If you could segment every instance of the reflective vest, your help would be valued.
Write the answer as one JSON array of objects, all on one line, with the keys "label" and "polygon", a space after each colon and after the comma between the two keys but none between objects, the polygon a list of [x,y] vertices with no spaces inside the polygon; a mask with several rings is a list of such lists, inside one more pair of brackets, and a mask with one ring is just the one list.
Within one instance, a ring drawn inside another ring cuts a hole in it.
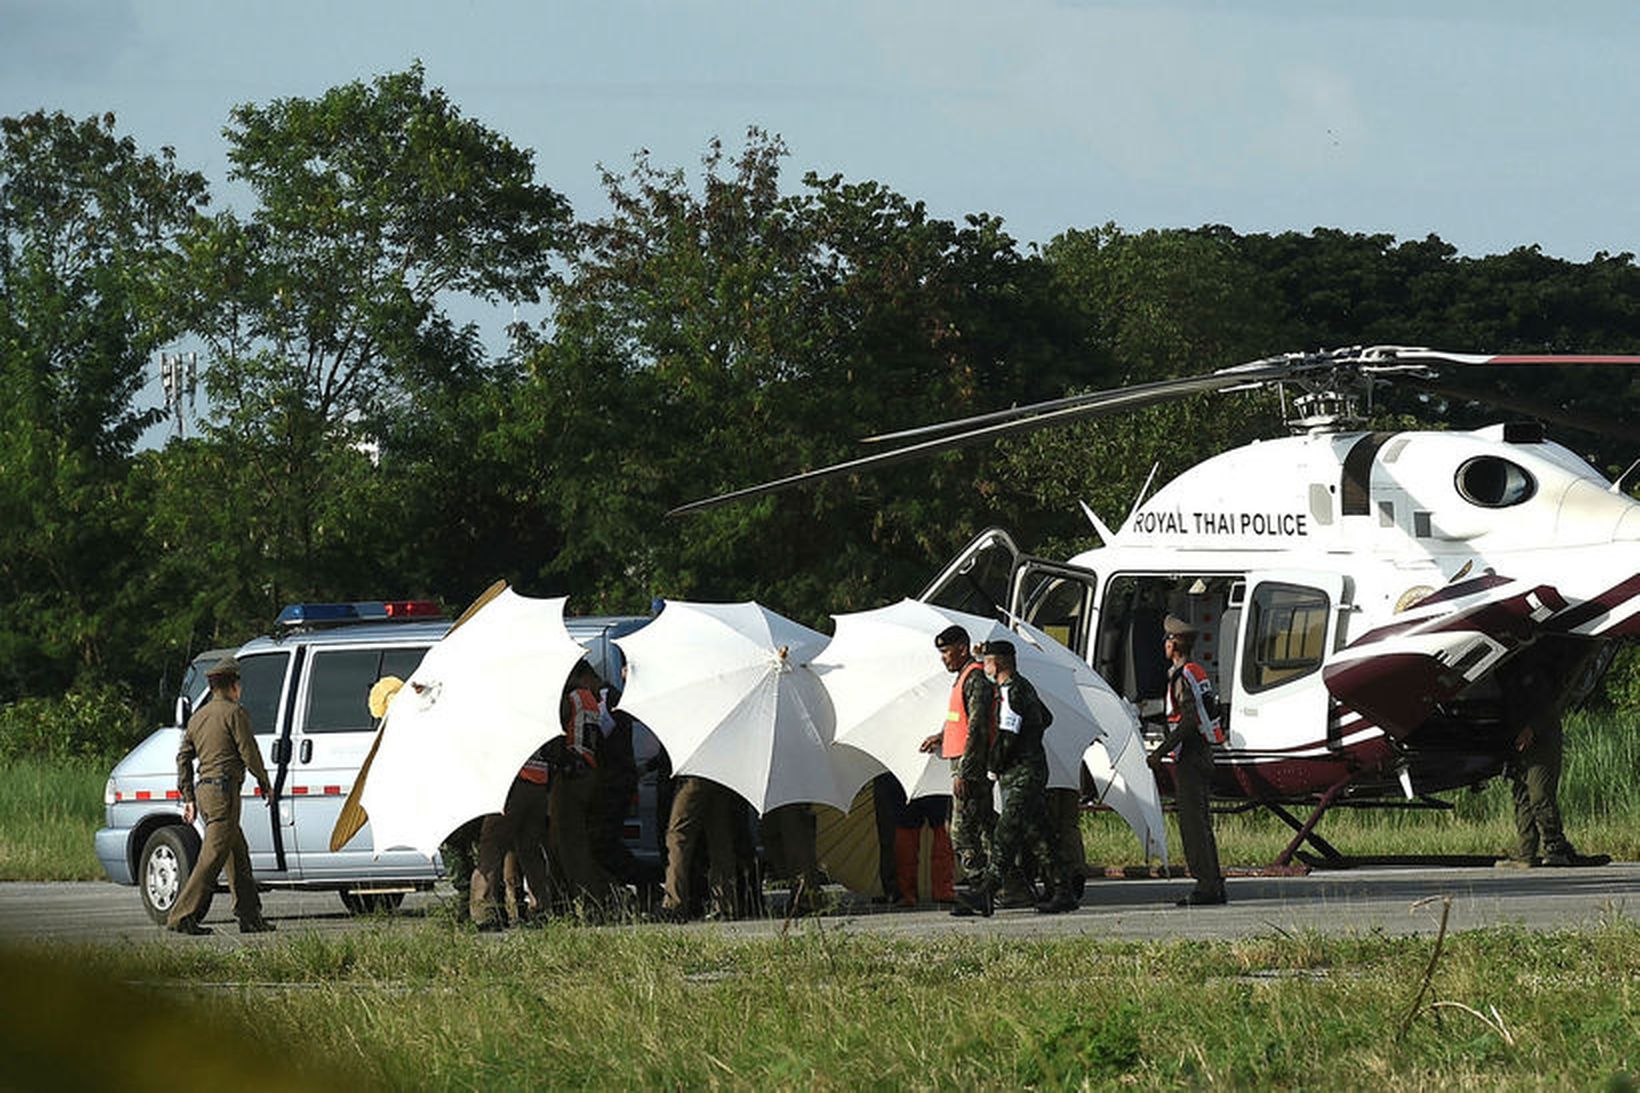
[{"label": "reflective vest", "polygon": [[1170,674],[1167,690],[1168,710],[1168,722],[1173,726],[1181,720],[1182,715],[1175,705],[1173,678],[1182,678],[1190,689],[1195,705],[1199,732],[1204,740],[1211,744],[1223,744],[1227,740],[1219,717],[1218,702],[1205,670],[1196,662],[1187,662]]},{"label": "reflective vest", "polygon": [[596,766],[596,751],[598,740],[602,736],[601,723],[602,710],[599,698],[592,690],[581,688],[570,693],[570,715],[564,726],[564,732],[570,752],[584,760],[588,766]]},{"label": "reflective vest", "polygon": [[[969,719],[964,696],[965,686],[971,673],[984,670],[982,663],[972,659],[959,673],[950,693],[948,709],[942,738],[941,757],[948,759],[961,758],[967,745],[969,729]],[[994,742],[996,735],[996,720],[994,706],[989,742]]]},{"label": "reflective vest", "polygon": [[517,775],[519,779],[540,785],[544,785],[549,781],[550,767],[546,757],[546,746],[544,745],[534,752],[519,771]]}]

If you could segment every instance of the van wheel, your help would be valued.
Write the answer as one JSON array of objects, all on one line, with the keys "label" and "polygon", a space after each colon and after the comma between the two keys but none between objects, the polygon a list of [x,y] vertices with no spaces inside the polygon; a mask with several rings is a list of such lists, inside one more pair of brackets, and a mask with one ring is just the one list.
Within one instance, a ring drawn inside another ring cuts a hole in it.
[{"label": "van wheel", "polygon": [[344,906],[351,914],[390,913],[400,906],[404,897],[403,893],[378,893],[343,890],[339,894]]},{"label": "van wheel", "polygon": [[[198,841],[192,830],[179,825],[169,825],[158,829],[149,836],[139,857],[137,872],[138,887],[145,910],[153,922],[163,926],[184,887],[197,859]],[[204,919],[214,896],[214,888],[205,894],[198,917]]]}]

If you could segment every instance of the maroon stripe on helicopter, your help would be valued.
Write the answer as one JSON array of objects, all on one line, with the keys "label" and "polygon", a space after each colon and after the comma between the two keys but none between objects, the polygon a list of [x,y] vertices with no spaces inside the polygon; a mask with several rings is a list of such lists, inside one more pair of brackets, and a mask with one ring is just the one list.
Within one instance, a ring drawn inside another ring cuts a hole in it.
[{"label": "maroon stripe on helicopter", "polygon": [[1437,701],[1445,697],[1452,688],[1443,685],[1442,678],[1449,668],[1431,655],[1420,653],[1389,653],[1324,668],[1324,681],[1329,693],[1398,739],[1408,736],[1427,719]]},{"label": "maroon stripe on helicopter", "polygon": [[1599,616],[1612,610],[1624,602],[1640,594],[1640,574],[1636,574],[1603,593],[1557,614],[1548,625],[1559,631],[1568,632]]},{"label": "maroon stripe on helicopter", "polygon": [[1457,583],[1448,585],[1423,598],[1414,606],[1417,608],[1461,598],[1509,583],[1513,578],[1491,573],[1482,575]]},{"label": "maroon stripe on helicopter", "polygon": [[[1392,623],[1369,632],[1350,644],[1351,649],[1409,633],[1430,634],[1463,631],[1475,631],[1499,640],[1514,631],[1517,638],[1523,639],[1527,636],[1522,625],[1535,609],[1526,604],[1526,597],[1533,595],[1552,612],[1566,608],[1566,601],[1553,586],[1537,585],[1507,598],[1478,604],[1468,608],[1402,622]],[[1416,609],[1421,611],[1431,601],[1427,599],[1418,604]],[[1492,587],[1510,580],[1504,579],[1493,583]]]}]

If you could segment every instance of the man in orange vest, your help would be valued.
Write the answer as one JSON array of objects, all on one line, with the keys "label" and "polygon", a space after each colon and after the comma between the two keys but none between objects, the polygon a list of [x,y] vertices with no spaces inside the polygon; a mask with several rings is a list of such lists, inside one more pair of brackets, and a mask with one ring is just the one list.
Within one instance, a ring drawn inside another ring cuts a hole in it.
[{"label": "man in orange vest", "polygon": [[598,753],[602,739],[600,690],[602,682],[588,662],[582,659],[571,672],[559,708],[564,730],[559,767],[555,770],[549,804],[548,842],[555,867],[562,872],[571,899],[583,897],[599,909],[617,899],[615,880],[594,854],[593,828],[595,823]]},{"label": "man in orange vest", "polygon": [[520,921],[547,911],[550,897],[544,838],[546,832],[549,800],[547,751],[543,744],[521,766],[505,800],[503,812],[484,816],[479,830],[475,865],[468,892],[470,918],[481,932],[501,931],[507,926],[504,878],[508,852],[513,853],[523,876],[531,901],[520,898]]},{"label": "man in orange vest", "polygon": [[1205,670],[1189,659],[1197,632],[1186,622],[1170,614],[1164,620],[1164,651],[1170,662],[1167,687],[1168,733],[1147,759],[1153,770],[1160,771],[1163,759],[1178,750],[1173,765],[1175,813],[1189,868],[1196,880],[1195,889],[1177,902],[1179,906],[1219,905],[1228,902],[1209,811],[1214,744],[1223,742],[1223,733]]},{"label": "man in orange vest", "polygon": [[996,688],[985,676],[981,662],[972,656],[969,633],[959,625],[951,625],[935,636],[934,643],[947,670],[955,674],[943,731],[928,736],[919,747],[924,752],[935,752],[953,761],[954,830],[951,835],[957,861],[970,885],[983,878],[989,861],[989,848],[996,820],[992,788],[987,774],[990,746],[996,732]]}]

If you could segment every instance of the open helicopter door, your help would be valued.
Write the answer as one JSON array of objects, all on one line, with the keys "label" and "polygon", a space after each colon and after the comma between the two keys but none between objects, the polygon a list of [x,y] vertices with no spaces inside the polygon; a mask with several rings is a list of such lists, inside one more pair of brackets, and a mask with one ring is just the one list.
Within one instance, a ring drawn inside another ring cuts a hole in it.
[{"label": "open helicopter door", "polygon": [[1329,722],[1330,696],[1322,677],[1323,662],[1336,645],[1342,610],[1348,609],[1345,578],[1340,573],[1300,570],[1268,570],[1248,572],[1241,603],[1232,602],[1227,617],[1240,610],[1232,686],[1230,690],[1229,746],[1232,750],[1281,751],[1325,742],[1329,747],[1338,744]]},{"label": "open helicopter door", "polygon": [[1000,528],[989,528],[982,532],[963,549],[917,597],[921,601],[979,616],[1006,621],[1014,573],[1022,555],[1012,538]]},{"label": "open helicopter door", "polygon": [[1019,559],[1013,578],[1010,605],[1011,612],[1049,635],[1087,662],[1092,632],[1093,607],[1097,578],[1093,571],[1033,557],[1026,556]]}]

